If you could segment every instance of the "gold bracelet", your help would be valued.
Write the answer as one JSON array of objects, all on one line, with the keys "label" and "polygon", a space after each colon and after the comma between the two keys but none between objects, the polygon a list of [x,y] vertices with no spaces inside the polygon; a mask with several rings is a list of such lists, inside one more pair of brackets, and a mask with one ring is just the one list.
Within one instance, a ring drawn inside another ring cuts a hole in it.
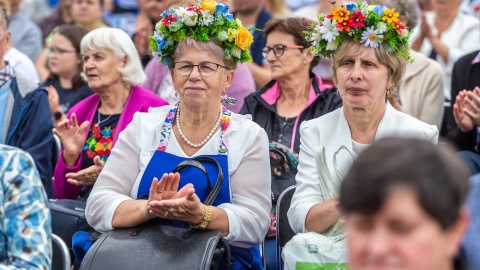
[{"label": "gold bracelet", "polygon": [[193,228],[198,229],[205,229],[208,225],[210,221],[211,221],[213,217],[213,213],[212,208],[211,206],[204,206],[205,211],[202,220],[196,225],[191,225]]}]

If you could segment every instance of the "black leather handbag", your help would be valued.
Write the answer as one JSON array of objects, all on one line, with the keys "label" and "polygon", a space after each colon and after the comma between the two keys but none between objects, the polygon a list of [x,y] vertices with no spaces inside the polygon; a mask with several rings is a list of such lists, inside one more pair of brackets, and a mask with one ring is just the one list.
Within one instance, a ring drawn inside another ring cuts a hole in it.
[{"label": "black leather handbag", "polygon": [[72,250],[72,236],[78,231],[84,231],[89,232],[94,231],[87,222],[85,216],[85,211],[86,203],[83,201],[67,199],[50,199],[48,204],[51,212],[52,222],[52,232],[57,235],[65,241],[70,250]]},{"label": "black leather handbag", "polygon": [[[144,270],[171,269],[217,269],[222,264],[230,268],[230,247],[218,230],[197,230],[192,227],[186,229],[163,224],[160,219],[154,219],[133,228],[115,229],[104,234],[99,237],[85,255],[80,270],[109,270],[113,269],[122,270],[140,269]],[[205,174],[209,193],[204,203],[206,205],[211,205],[219,193],[224,178],[221,167],[214,158],[200,156],[182,162],[171,172],[179,172],[188,167],[194,167],[200,170]],[[219,173],[214,187],[212,187],[208,174],[202,162],[216,165]]]}]

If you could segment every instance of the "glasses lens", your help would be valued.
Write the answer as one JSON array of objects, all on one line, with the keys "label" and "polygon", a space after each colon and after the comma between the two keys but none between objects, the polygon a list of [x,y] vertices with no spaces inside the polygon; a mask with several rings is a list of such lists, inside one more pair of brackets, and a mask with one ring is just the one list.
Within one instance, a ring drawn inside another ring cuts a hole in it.
[{"label": "glasses lens", "polygon": [[213,76],[216,72],[218,68],[218,67],[216,64],[212,63],[203,63],[199,65],[200,74],[203,76]]},{"label": "glasses lens", "polygon": [[283,45],[278,44],[274,46],[273,49],[276,57],[280,57],[284,54],[285,48],[285,46]]},{"label": "glasses lens", "polygon": [[176,63],[174,67],[174,70],[176,74],[184,76],[188,75],[192,72],[193,66],[192,64],[184,63]]}]

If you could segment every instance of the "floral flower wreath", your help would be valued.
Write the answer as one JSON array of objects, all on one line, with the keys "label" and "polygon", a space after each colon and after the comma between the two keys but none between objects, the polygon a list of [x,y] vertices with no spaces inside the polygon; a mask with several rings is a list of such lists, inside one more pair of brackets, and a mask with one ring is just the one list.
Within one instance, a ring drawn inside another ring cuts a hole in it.
[{"label": "floral flower wreath", "polygon": [[389,52],[396,52],[399,56],[404,57],[412,61],[409,51],[410,49],[409,41],[410,33],[399,19],[399,14],[393,9],[389,9],[385,6],[369,5],[365,1],[354,4],[348,4],[337,8],[331,7],[332,13],[327,15],[322,13],[318,17],[318,23],[311,24],[313,31],[305,31],[306,39],[312,43],[312,52],[316,55],[328,58],[332,56],[340,44],[346,39],[352,39],[372,48],[377,48],[380,43],[386,43]]},{"label": "floral flower wreath", "polygon": [[179,7],[176,9],[171,8],[164,11],[161,15],[162,19],[156,24],[154,35],[149,37],[153,56],[164,65],[171,67],[172,63],[171,58],[178,43],[189,36],[198,41],[209,41],[211,37],[216,42],[224,48],[224,57],[228,60],[233,59],[235,63],[251,61],[251,57],[249,53],[249,48],[253,41],[253,37],[250,31],[255,29],[248,29],[244,27],[239,19],[233,19],[233,15],[228,12],[229,5],[218,4],[213,0],[204,0],[189,7]]}]

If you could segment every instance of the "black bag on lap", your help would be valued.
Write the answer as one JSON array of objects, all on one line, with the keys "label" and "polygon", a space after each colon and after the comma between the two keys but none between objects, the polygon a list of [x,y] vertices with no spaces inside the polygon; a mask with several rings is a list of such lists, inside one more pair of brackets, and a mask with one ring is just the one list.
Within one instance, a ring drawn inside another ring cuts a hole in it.
[{"label": "black bag on lap", "polygon": [[[230,248],[219,230],[197,230],[192,227],[188,228],[182,228],[169,225],[167,221],[157,218],[144,223],[132,228],[115,229],[101,235],[90,248],[83,259],[80,270],[108,270],[112,269],[123,270],[140,269],[144,270],[171,269],[217,269],[221,264],[230,267]],[[180,172],[183,168],[194,167],[202,171],[206,175],[210,192],[204,203],[206,205],[211,205],[217,196],[223,183],[223,175],[221,167],[214,158],[200,156],[182,162],[171,172]],[[202,163],[214,163],[218,168],[218,176],[214,187],[211,186],[208,174]]]}]

